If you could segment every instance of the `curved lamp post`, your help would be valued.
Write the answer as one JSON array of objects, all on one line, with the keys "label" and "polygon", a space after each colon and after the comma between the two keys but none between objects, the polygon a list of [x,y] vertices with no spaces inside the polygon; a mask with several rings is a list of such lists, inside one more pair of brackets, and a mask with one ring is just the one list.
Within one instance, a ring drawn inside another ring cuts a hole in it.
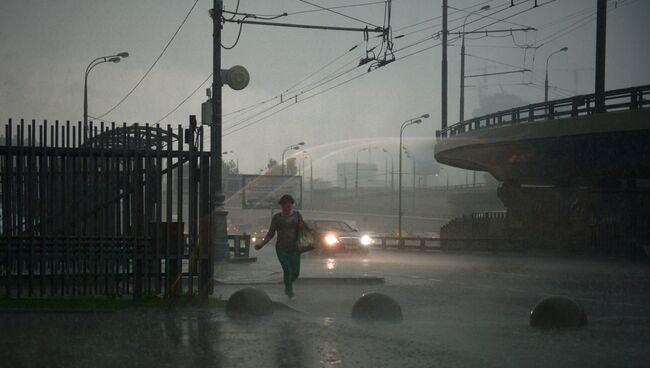
[{"label": "curved lamp post", "polygon": [[548,78],[548,69],[549,61],[552,56],[561,52],[565,52],[568,51],[568,47],[564,47],[552,53],[547,57],[546,64],[545,77],[544,98],[544,102],[547,103],[548,101],[548,89],[549,85]]},{"label": "curved lamp post", "polygon": [[411,209],[414,214],[415,211],[415,201],[416,179],[416,156],[405,147],[402,147],[404,151],[408,158],[412,160],[412,194]]},{"label": "curved lamp post", "polygon": [[313,197],[313,163],[311,155],[309,155],[307,151],[305,149],[301,152],[303,156],[302,159],[302,164],[301,187],[301,203],[304,203],[303,197],[304,185],[304,177],[306,176],[305,167],[305,159],[309,157],[310,165],[310,206],[314,206],[312,205]]},{"label": "curved lamp post", "polygon": [[[390,158],[391,166],[390,174],[391,178],[390,182],[391,182],[390,186],[391,194],[391,210],[394,209],[394,160],[393,156],[387,149],[383,148],[382,151],[387,154]],[[386,181],[386,187],[388,186],[387,179]],[[386,170],[388,173],[388,169],[386,164]]]},{"label": "curved lamp post", "polygon": [[87,67],[85,72],[84,83],[84,130],[87,125],[88,111],[87,84],[88,76],[91,70],[96,66],[100,64],[108,62],[117,63],[123,58],[129,57],[129,52],[120,52],[120,53],[113,55],[99,57],[90,62]]},{"label": "curved lamp post", "polygon": [[399,142],[399,167],[398,190],[398,235],[400,239],[399,241],[401,247],[402,229],[402,146],[403,148],[402,142],[403,132],[405,129],[407,127],[414,124],[420,124],[423,118],[428,118],[429,114],[427,113],[415,118],[409,119],[403,122],[400,129]]},{"label": "curved lamp post", "polygon": [[[462,42],[461,47],[461,63],[460,70],[461,74],[460,79],[460,97],[459,118],[459,122],[464,122],[464,90],[465,68],[465,26],[468,19],[471,15],[475,15],[475,12],[471,12],[466,16],[464,20],[461,35]],[[490,5],[486,5],[479,9],[479,11],[482,11],[490,9]]]},{"label": "curved lamp post", "polygon": [[305,143],[303,142],[299,142],[299,143],[288,146],[283,150],[282,155],[282,166],[281,164],[282,170],[282,174],[284,177],[285,173],[285,160],[284,160],[286,152],[290,150],[296,150],[300,149],[301,146],[304,146]]},{"label": "curved lamp post", "polygon": [[358,202],[359,198],[358,195],[359,181],[358,183],[359,175],[359,152],[363,152],[368,150],[368,148],[361,148],[363,149],[359,149],[356,153],[355,170],[355,197]]}]

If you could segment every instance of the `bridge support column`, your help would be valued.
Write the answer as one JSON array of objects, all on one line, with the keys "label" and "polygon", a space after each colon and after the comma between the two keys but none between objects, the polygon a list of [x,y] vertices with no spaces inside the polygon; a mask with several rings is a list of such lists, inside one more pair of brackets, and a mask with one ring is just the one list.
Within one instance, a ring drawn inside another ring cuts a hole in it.
[{"label": "bridge support column", "polygon": [[586,188],[572,187],[524,187],[505,182],[498,190],[498,195],[508,210],[508,223],[505,236],[526,238],[531,248],[567,251],[593,251],[604,254],[639,256],[643,251],[642,245],[650,245],[650,232],[647,228],[647,224],[650,219],[650,190],[639,190],[631,186],[625,188],[599,187]]}]

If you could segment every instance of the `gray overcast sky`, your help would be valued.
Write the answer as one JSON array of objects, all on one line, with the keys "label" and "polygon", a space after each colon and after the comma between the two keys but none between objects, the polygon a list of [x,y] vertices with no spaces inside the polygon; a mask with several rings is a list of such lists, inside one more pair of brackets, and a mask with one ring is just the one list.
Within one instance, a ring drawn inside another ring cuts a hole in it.
[{"label": "gray overcast sky", "polygon": [[[191,0],[0,0],[0,111],[3,119],[82,120],[83,74],[87,64],[95,57],[128,50],[132,55],[118,64],[103,64],[94,69],[89,80],[89,113],[95,116],[104,113],[129,91],[156,58],[195,1]],[[435,47],[389,65],[301,103],[304,98],[363,72],[362,67],[300,97],[294,107],[286,103],[256,117],[252,122],[286,106],[285,110],[245,129],[225,135],[224,148],[238,152],[243,172],[256,173],[270,157],[278,159],[284,146],[304,140],[316,163],[316,175],[331,178],[337,160],[354,160],[359,144],[371,142],[397,153],[396,139],[401,121],[428,111],[432,117],[420,126],[409,128],[410,143],[419,159],[432,160],[433,133],[440,127],[440,47]],[[533,69],[532,73],[468,80],[465,84],[486,86],[483,95],[505,93],[518,95],[523,101],[536,102],[543,99],[544,62],[549,53],[567,45],[569,52],[554,56],[551,63],[551,98],[592,92],[595,45],[595,0],[538,0],[542,6],[533,10],[533,0],[519,0],[517,6],[508,9],[509,0],[449,0],[451,7],[476,9],[488,3],[496,19],[529,10],[507,21],[538,28],[536,32],[467,40],[467,53],[521,68]],[[245,26],[236,48],[223,51],[223,66],[244,65],[251,75],[251,82],[243,92],[224,88],[224,110],[225,114],[274,97],[363,40],[360,33]],[[105,118],[110,121],[149,123],[157,121],[191,93],[212,71],[211,0],[200,0],[177,37],[143,84],[119,107]],[[650,0],[620,0],[609,2],[607,58],[607,89],[649,84]],[[398,29],[441,15],[441,0],[393,0],[392,27]],[[241,0],[240,11],[262,14],[273,14],[316,9],[297,0],[256,1]],[[325,11],[286,16],[278,21],[359,27],[363,24]],[[450,123],[458,117],[458,86],[459,42],[449,48],[450,68],[449,109]],[[186,124],[190,113],[198,116],[208,83],[162,123]],[[437,19],[397,32],[393,35],[423,30],[394,41],[396,50],[435,34],[440,28]],[[364,44],[304,83],[308,85],[336,70],[345,71],[366,54]],[[381,26],[384,14],[383,4],[340,9],[344,13]],[[513,69],[487,60],[467,57],[467,74]],[[225,131],[247,117],[280,102],[277,98],[244,115],[229,115],[224,120]],[[479,88],[467,87],[466,117],[479,105]],[[439,40],[430,39],[397,53],[397,57],[437,44]],[[236,37],[238,26],[226,23],[223,44],[230,45]],[[372,2],[357,0],[324,0],[317,4],[335,6]],[[465,14],[450,9],[450,28],[458,26]],[[550,40],[535,52],[516,47],[513,43],[539,45],[544,39]],[[470,30],[493,21],[484,19],[467,26]],[[235,9],[236,1],[225,1],[226,10]],[[517,27],[506,22],[489,27]],[[534,85],[514,85],[525,81]]]}]

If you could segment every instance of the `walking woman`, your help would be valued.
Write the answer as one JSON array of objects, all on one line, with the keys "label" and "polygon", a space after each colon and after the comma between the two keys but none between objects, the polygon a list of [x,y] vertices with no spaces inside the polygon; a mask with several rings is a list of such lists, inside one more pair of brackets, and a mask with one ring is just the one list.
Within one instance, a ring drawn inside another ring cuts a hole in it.
[{"label": "walking woman", "polygon": [[282,211],[273,216],[268,232],[260,244],[254,246],[258,251],[269,242],[277,232],[276,249],[276,254],[283,270],[283,275],[286,295],[290,298],[294,298],[293,283],[298,278],[300,270],[300,253],[298,247],[298,235],[299,229],[304,229],[305,225],[301,214],[293,209],[295,201],[291,195],[284,194],[279,201]]}]

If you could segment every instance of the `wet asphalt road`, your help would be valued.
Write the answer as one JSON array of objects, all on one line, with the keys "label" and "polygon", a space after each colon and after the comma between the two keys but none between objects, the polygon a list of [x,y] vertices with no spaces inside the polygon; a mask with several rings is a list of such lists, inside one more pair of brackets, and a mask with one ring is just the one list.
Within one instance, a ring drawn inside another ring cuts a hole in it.
[{"label": "wet asphalt road", "polygon": [[[0,314],[0,365],[10,367],[52,366],[161,367],[205,366],[220,367],[582,367],[647,367],[650,362],[650,263],[618,260],[509,255],[375,252],[365,256],[343,255],[331,258],[303,256],[301,279],[295,286],[297,298],[288,305],[304,313],[278,312],[267,320],[243,323],[229,320],[221,310],[186,310],[181,312],[146,310],[105,313],[38,313]],[[217,276],[223,284],[217,285],[215,294],[226,298],[241,287],[252,286],[265,290],[275,301],[287,302],[282,290],[280,269],[271,246],[256,254],[259,262],[248,264],[228,264],[219,269]],[[589,327],[541,333],[528,327],[528,312],[539,299],[551,295],[571,296],[584,306],[589,318]],[[379,291],[392,296],[402,304],[404,323],[365,325],[351,321],[350,312],[356,298],[367,291]],[[364,283],[362,277],[384,277],[384,284]]]}]

